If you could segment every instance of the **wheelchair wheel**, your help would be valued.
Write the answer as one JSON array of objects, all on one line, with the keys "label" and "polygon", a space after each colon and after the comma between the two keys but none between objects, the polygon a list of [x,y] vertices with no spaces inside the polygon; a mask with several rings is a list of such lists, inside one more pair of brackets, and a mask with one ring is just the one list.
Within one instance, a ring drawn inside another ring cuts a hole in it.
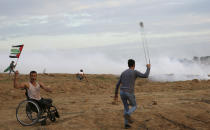
[{"label": "wheelchair wheel", "polygon": [[40,115],[41,111],[40,113],[40,109],[38,105],[34,101],[30,100],[25,100],[21,102],[16,109],[16,117],[20,124],[24,126],[30,126],[38,122]]}]

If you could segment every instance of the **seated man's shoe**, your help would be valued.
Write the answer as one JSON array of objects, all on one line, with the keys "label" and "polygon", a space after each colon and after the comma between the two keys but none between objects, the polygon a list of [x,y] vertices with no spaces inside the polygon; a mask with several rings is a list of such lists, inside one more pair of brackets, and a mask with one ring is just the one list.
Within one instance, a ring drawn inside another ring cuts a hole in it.
[{"label": "seated man's shoe", "polygon": [[128,124],[125,124],[125,129],[128,129],[132,127]]},{"label": "seated man's shoe", "polygon": [[55,113],[55,117],[58,118],[60,118],[60,116],[57,110]]}]

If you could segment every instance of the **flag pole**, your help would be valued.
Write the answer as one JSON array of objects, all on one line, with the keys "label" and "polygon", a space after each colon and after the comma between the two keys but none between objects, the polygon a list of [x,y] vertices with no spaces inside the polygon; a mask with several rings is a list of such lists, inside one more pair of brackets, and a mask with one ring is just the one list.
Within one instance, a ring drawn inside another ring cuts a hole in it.
[{"label": "flag pole", "polygon": [[16,60],[15,68],[18,62],[19,58]]}]

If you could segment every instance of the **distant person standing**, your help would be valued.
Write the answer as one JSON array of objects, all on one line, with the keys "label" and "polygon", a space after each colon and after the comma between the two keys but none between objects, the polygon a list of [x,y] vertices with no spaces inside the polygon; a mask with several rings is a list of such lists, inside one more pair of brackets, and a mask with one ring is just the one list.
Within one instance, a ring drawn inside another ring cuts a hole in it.
[{"label": "distant person standing", "polygon": [[14,63],[16,62],[12,61],[10,64],[9,69],[9,76],[10,78],[11,72],[14,72],[15,74],[15,70],[14,70],[16,66]]},{"label": "distant person standing", "polygon": [[76,74],[76,76],[80,81],[84,79],[85,78],[87,82],[88,82],[88,81],[83,71],[83,69],[80,69],[80,72]]},{"label": "distant person standing", "polygon": [[[133,59],[129,59],[128,62],[128,66],[129,68],[123,72],[122,73],[118,82],[116,86],[115,92],[115,96],[114,98],[115,102],[117,101],[118,97],[118,90],[120,85],[120,93],[121,99],[124,105],[124,118],[125,128],[127,129],[131,127],[129,124],[130,123],[134,122],[133,121],[131,118],[131,113],[133,113],[136,109],[137,108],[136,101],[134,93],[134,89],[135,81],[137,77],[144,78],[148,78],[150,71],[150,69],[151,65],[149,64],[146,65],[147,69],[145,73],[143,74],[135,69],[135,61]],[[129,105],[133,106],[129,109]]]}]

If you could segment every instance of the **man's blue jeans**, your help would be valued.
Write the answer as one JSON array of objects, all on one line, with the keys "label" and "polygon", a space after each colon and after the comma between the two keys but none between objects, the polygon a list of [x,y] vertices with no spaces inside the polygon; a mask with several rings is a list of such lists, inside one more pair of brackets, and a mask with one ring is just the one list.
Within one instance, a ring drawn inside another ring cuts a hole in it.
[{"label": "man's blue jeans", "polygon": [[[132,113],[136,110],[137,106],[136,107],[136,102],[135,95],[132,93],[131,93],[120,91],[120,93],[121,99],[124,105],[124,115],[129,115],[130,117],[131,113]],[[128,124],[128,121],[125,117],[125,124]],[[129,109],[129,105],[133,106]]]}]

